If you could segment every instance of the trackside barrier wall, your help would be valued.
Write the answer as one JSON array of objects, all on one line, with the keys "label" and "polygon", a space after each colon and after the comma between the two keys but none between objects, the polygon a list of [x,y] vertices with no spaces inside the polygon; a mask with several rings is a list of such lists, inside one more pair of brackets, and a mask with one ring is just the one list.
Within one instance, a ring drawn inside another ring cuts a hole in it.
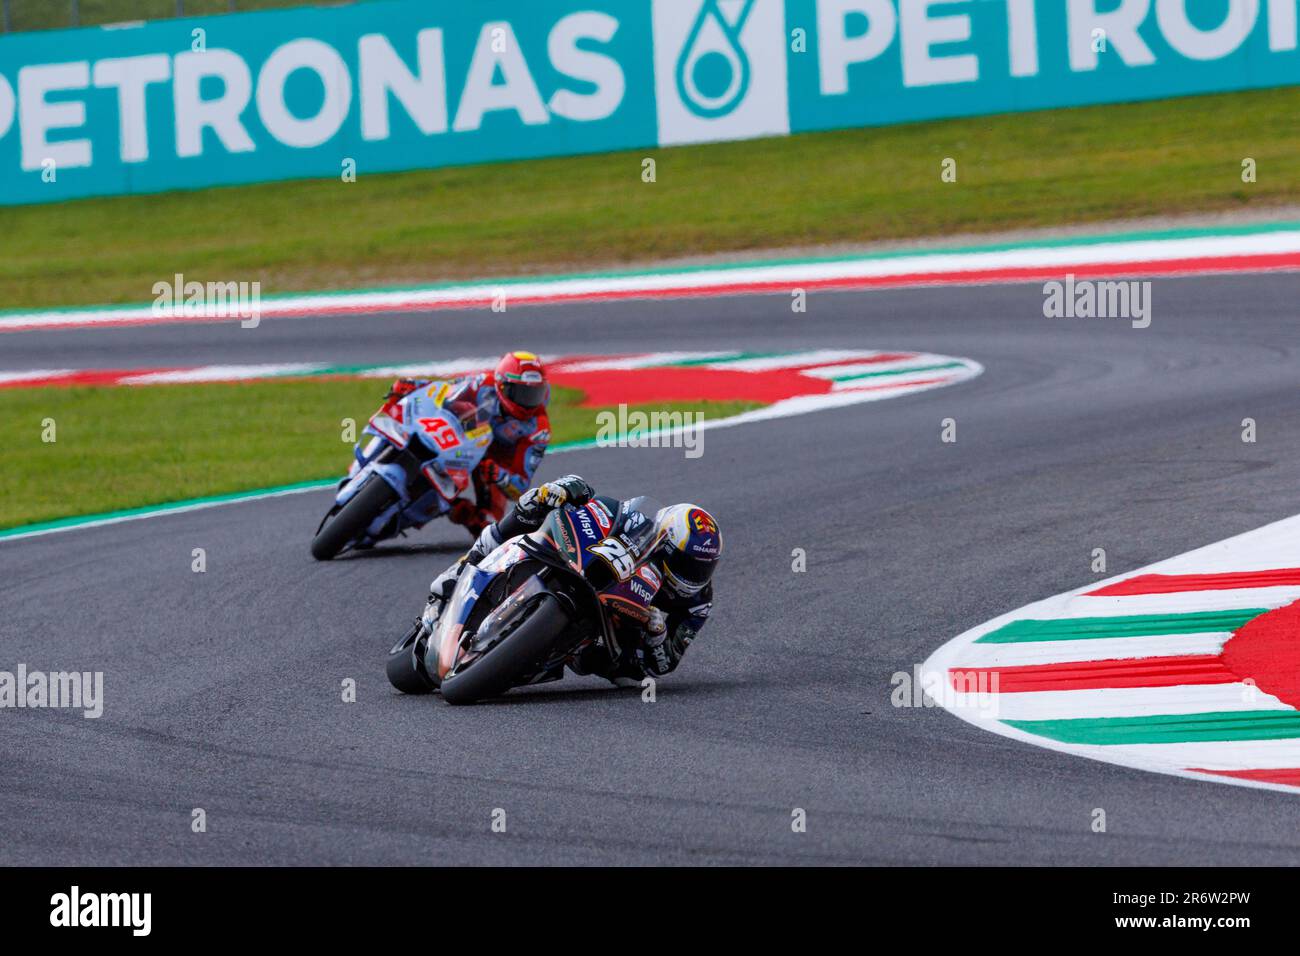
[{"label": "trackside barrier wall", "polygon": [[344,6],[312,7],[0,37],[0,205],[309,177],[322,177],[754,137],[938,118],[1134,100],[1300,83],[1296,0],[494,0],[478,3],[420,0],[374,0]]}]

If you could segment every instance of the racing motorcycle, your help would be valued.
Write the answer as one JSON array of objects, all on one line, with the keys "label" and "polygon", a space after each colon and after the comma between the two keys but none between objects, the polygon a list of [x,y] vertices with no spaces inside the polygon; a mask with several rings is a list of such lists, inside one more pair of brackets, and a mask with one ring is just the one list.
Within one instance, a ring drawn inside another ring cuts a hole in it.
[{"label": "racing motorcycle", "polygon": [[581,507],[566,505],[551,512],[536,531],[507,540],[475,566],[466,566],[444,608],[430,600],[421,617],[388,653],[387,675],[394,688],[415,695],[439,690],[447,704],[469,703],[500,695],[510,688],[560,679],[566,662],[592,644],[600,645],[615,661],[623,654],[617,635],[627,624],[642,625],[650,618],[650,605],[661,584],[659,573],[646,562],[662,537],[656,526],[659,503],[643,497],[612,506],[598,498]]},{"label": "racing motorcycle", "polygon": [[471,493],[480,505],[499,519],[506,504],[499,490],[488,485],[477,470],[494,438],[487,414],[475,402],[454,396],[451,383],[435,381],[383,406],[370,419],[363,433],[372,436],[364,448],[357,442],[348,475],[339,482],[333,505],[322,520],[310,547],[314,558],[327,561],[349,548],[367,548],[444,515]]}]

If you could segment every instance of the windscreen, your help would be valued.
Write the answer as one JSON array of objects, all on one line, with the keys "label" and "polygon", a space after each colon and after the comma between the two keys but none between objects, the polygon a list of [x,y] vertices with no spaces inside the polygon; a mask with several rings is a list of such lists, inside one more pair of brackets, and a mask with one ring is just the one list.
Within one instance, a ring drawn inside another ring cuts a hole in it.
[{"label": "windscreen", "polygon": [[639,563],[645,560],[657,545],[661,533],[658,527],[657,517],[663,506],[655,499],[648,496],[639,496],[622,503],[620,508],[619,519],[615,531],[623,536],[631,550],[637,557]]}]

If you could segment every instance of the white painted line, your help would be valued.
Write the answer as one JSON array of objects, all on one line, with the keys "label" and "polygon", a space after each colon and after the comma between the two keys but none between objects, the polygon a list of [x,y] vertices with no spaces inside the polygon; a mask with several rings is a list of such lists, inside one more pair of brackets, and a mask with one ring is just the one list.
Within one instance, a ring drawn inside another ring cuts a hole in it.
[{"label": "white painted line", "polygon": [[[732,352],[702,352],[665,351],[632,355],[580,360],[566,360],[555,364],[554,368],[569,372],[591,372],[613,370],[633,370],[713,357],[724,359],[736,353]],[[783,364],[775,367],[787,367],[791,360],[790,353],[776,359]]]},{"label": "white painted line", "polygon": [[[503,290],[510,301],[543,303],[603,296],[706,293],[740,287],[780,286],[794,288],[800,285],[917,276],[954,276],[960,282],[995,281],[996,273],[1020,269],[1059,269],[1063,274],[1073,268],[1198,260],[1210,263],[1228,258],[1294,256],[1300,253],[1300,229],[1241,234],[1113,240],[1105,242],[963,251],[942,251],[872,257],[745,264],[704,269],[489,282],[398,290],[292,295],[261,300],[262,317],[303,316],[349,312],[413,311],[442,307],[478,307],[491,303]],[[20,313],[0,316],[0,331],[119,324],[126,322],[161,323],[196,321],[195,317],[157,313],[151,305]],[[239,321],[238,317],[197,321]],[[988,273],[983,280],[966,274]]]},{"label": "white painted line", "polygon": [[864,363],[848,363],[807,370],[804,374],[819,378],[832,380],[838,377],[850,375],[860,375],[930,364],[935,360],[935,356],[912,353],[905,358]]},{"label": "white painted line", "polygon": [[36,369],[23,371],[7,372],[0,372],[0,383],[10,383],[37,380],[70,374],[77,370],[69,369]]},{"label": "white painted line", "polygon": [[[1151,765],[1151,769],[1169,770],[1174,769],[1199,768],[1219,770],[1235,770],[1293,768],[1300,767],[1300,738],[1244,741],[1210,741],[1190,743],[1132,744],[1101,747],[1089,745],[1087,749],[1106,752],[1102,756],[1113,758],[1112,762],[1122,762],[1132,766]],[[1222,778],[1222,782],[1241,783],[1229,778]],[[1202,777],[1197,779],[1216,779]]]},{"label": "white painted line", "polygon": [[996,666],[1005,667],[1092,661],[1107,659],[1128,659],[1180,655],[1217,654],[1231,636],[1230,632],[1124,637],[996,644],[971,643],[962,654],[960,667],[974,668]]},{"label": "white painted line", "polygon": [[[1300,598],[1300,586],[1282,586],[1263,588],[1228,589],[1166,594],[1111,596],[1090,596],[1085,592],[1104,586],[1104,582],[1100,582],[1084,590],[1078,599],[1069,603],[1068,612],[1060,617],[1080,617],[1180,613],[1188,612],[1280,607]],[[1240,558],[1242,565],[1234,570],[1253,570],[1275,566],[1266,562],[1253,568],[1244,566],[1251,560],[1243,554]],[[1161,573],[1180,573],[1172,570]]]},{"label": "white painted line", "polygon": [[[816,349],[801,354],[800,361],[803,365],[818,365],[829,362],[852,362],[861,363],[864,358],[885,354],[893,354],[886,350],[870,350]],[[788,367],[789,359],[781,356],[758,356],[744,359],[721,360],[706,367],[740,371],[764,371]],[[805,369],[800,373],[817,377],[823,377],[821,369]],[[913,358],[920,353],[908,351],[904,353]]]},{"label": "white painted line", "polygon": [[[1055,720],[1077,718],[1143,717],[1153,714],[1192,714],[1204,712],[1243,712],[1268,710],[1291,711],[1289,705],[1244,683],[1235,683],[1179,687],[1091,689],[1087,690],[1023,692],[983,696],[960,694],[952,695],[952,709],[978,710],[994,707],[997,720]],[[1107,753],[1115,748],[1107,745]]]},{"label": "white painted line", "polygon": [[218,365],[125,376],[119,382],[126,385],[177,384],[234,381],[263,379],[286,375],[311,373],[325,367],[318,363],[288,363],[284,364],[244,365]]},{"label": "white painted line", "polygon": [[892,388],[933,382],[937,380],[945,380],[952,375],[962,375],[963,369],[939,369],[926,371],[920,370],[901,372],[887,376],[838,382],[832,384],[832,393],[856,393],[885,390]]},{"label": "white painted line", "polygon": [[322,490],[335,484],[334,479],[308,486],[258,490],[245,493],[177,503],[128,513],[99,516],[88,516],[84,519],[69,519],[69,523],[51,527],[38,527],[28,531],[16,530],[11,533],[0,533],[0,545],[7,542],[47,536],[68,531],[109,526],[167,515],[175,515],[208,509],[228,504],[288,496]]}]

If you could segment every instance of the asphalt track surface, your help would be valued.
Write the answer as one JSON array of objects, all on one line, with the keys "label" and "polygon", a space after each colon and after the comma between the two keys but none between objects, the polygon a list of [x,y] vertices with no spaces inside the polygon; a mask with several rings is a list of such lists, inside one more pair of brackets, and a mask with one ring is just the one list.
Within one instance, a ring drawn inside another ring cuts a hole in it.
[{"label": "asphalt track surface", "polygon": [[[573,354],[672,349],[905,348],[976,358],[987,370],[973,382],[899,399],[706,433],[701,459],[670,449],[589,449],[544,462],[542,478],[577,470],[608,492],[697,500],[719,515],[727,542],[713,620],[654,702],[576,677],[468,709],[391,692],[382,671],[386,649],[418,610],[427,582],[463,545],[460,530],[442,525],[370,554],[318,565],[306,548],[330,495],[324,491],[0,544],[2,666],[105,671],[106,714],[98,721],[55,710],[0,713],[0,862],[8,864],[475,863],[1275,864],[1300,862],[1300,797],[1168,777],[1039,749],[976,729],[939,709],[891,707],[891,681],[963,629],[1036,599],[1089,582],[1091,549],[1106,547],[1114,574],[1295,514],[1300,483],[1300,275],[1158,280],[1149,330],[1115,320],[1043,319],[1041,285],[813,295],[806,315],[791,315],[788,296],[621,303],[411,316],[266,321],[256,330],[200,325],[0,335],[0,366],[8,369],[295,361],[396,362],[490,354],[513,346]],[[1258,421],[1258,443],[1239,440],[1244,417]],[[207,573],[191,573],[192,548],[207,549]],[[943,418],[957,419],[957,443],[939,441]],[[208,833],[191,833],[191,809],[206,810]],[[791,572],[791,549],[807,550],[807,573]],[[340,681],[355,678],[358,702],[341,702]],[[1091,833],[1093,808],[1106,810],[1108,833]],[[807,833],[791,832],[792,809],[807,811]],[[506,833],[491,832],[493,809],[506,811]]]}]

